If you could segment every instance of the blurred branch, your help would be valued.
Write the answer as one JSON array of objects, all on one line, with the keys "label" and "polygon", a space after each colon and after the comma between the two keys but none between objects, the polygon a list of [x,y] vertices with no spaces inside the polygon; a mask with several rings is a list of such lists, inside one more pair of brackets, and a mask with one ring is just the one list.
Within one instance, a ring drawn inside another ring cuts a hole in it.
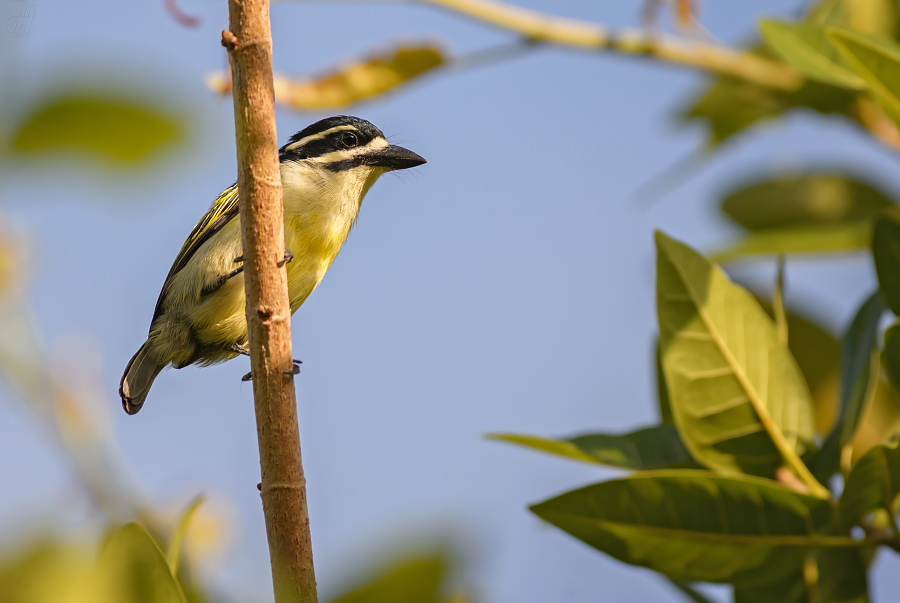
[{"label": "blurred branch", "polygon": [[317,599],[306,494],[306,484],[302,466],[294,385],[285,250],[282,194],[275,115],[269,0],[229,0],[230,31],[222,31],[222,44],[227,48],[232,70],[233,91],[247,322],[261,470],[261,494],[269,544],[276,603],[315,603]]},{"label": "blurred branch", "polygon": [[768,87],[795,91],[805,80],[801,74],[789,66],[763,58],[751,53],[708,42],[688,40],[671,36],[650,35],[634,30],[612,31],[602,24],[550,15],[495,0],[411,0],[445,9],[520,35],[533,43],[545,43],[587,50],[607,51],[650,58],[665,62],[701,69],[715,74],[734,77]]}]

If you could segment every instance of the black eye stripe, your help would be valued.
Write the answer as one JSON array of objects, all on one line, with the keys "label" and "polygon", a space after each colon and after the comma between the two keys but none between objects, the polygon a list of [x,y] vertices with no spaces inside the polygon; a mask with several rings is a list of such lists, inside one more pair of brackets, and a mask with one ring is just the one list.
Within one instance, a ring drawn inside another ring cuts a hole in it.
[{"label": "black eye stripe", "polygon": [[[371,141],[363,133],[357,130],[341,130],[329,134],[321,138],[313,140],[299,147],[288,150],[283,148],[280,154],[282,160],[300,160],[318,157],[332,152],[365,145]],[[354,143],[349,142],[351,137],[356,138]]]}]

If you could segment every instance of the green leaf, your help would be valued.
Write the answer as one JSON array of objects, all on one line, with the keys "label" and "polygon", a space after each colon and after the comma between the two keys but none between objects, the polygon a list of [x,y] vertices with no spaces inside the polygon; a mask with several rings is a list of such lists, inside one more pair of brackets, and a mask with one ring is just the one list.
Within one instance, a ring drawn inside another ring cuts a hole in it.
[{"label": "green leaf", "polygon": [[810,110],[825,115],[851,115],[857,94],[849,90],[807,80],[797,91],[786,91],[765,87],[741,80],[721,77],[717,79],[686,106],[677,112],[676,118],[679,123],[697,123],[703,126],[707,133],[707,147],[711,149],[750,128],[778,118],[793,110]]},{"label": "green leaf", "polygon": [[715,470],[770,476],[785,462],[819,495],[826,495],[821,486],[814,483],[798,457],[813,443],[813,423],[810,393],[797,365],[787,348],[779,343],[773,323],[749,292],[731,282],[722,270],[685,245],[657,231],[657,299],[663,364],[674,416],[685,443],[697,461]]},{"label": "green leaf", "polygon": [[173,575],[161,550],[142,526],[134,522],[125,525],[114,534],[106,544],[99,561],[97,579],[117,594],[113,599],[117,603],[186,603],[182,590]]},{"label": "green leaf", "polygon": [[441,600],[440,589],[448,571],[448,562],[444,555],[431,554],[410,557],[397,562],[367,583],[332,600],[331,603],[436,603]]},{"label": "green leaf", "polygon": [[670,468],[699,468],[684,445],[676,428],[671,425],[659,425],[620,435],[600,434],[588,434],[570,438],[557,440],[518,434],[488,434],[489,438],[510,442],[545,452],[578,460],[626,469],[643,470]]},{"label": "green leaf", "polygon": [[[833,426],[839,404],[839,382],[840,344],[836,337],[810,317],[802,315],[788,307],[786,319],[790,336],[788,345],[811,391],[814,409],[816,432],[827,434]],[[774,311],[769,301],[758,294],[754,294],[757,300],[770,317],[774,318]]]},{"label": "green leaf", "polygon": [[873,377],[871,358],[876,345],[877,330],[880,319],[886,309],[880,293],[876,291],[863,303],[857,312],[841,343],[841,404],[840,413],[834,427],[811,463],[811,469],[820,481],[825,481],[839,469],[841,451],[851,440],[860,420]]},{"label": "green leaf", "polygon": [[180,517],[176,527],[170,539],[169,546],[167,552],[167,562],[173,574],[177,573],[182,544],[195,514],[205,500],[205,495],[198,495],[190,502]]},{"label": "green leaf", "polygon": [[900,48],[892,40],[832,27],[828,29],[828,35],[851,69],[864,79],[884,110],[896,121],[900,122],[900,69]]},{"label": "green leaf", "polygon": [[898,17],[898,4],[896,0],[843,0],[845,14],[843,25],[849,29],[859,32],[891,38],[895,37],[897,33]]},{"label": "green leaf", "polygon": [[839,173],[824,171],[818,172],[755,177],[753,182],[741,184],[726,194],[722,202],[722,209],[727,216],[740,225],[753,231],[810,226],[838,225],[875,218],[883,209],[894,206],[892,198],[874,185],[859,178]]},{"label": "green leaf", "polygon": [[40,102],[19,126],[12,139],[12,151],[20,156],[41,158],[48,153],[67,152],[76,156],[89,154],[112,164],[137,164],[146,161],[184,139],[184,127],[175,116],[147,103],[116,97],[114,91],[102,96],[96,92],[64,91]]},{"label": "green leaf", "polygon": [[870,241],[871,222],[867,221],[856,221],[838,225],[797,228],[764,230],[753,232],[729,247],[713,254],[711,258],[717,262],[725,262],[762,256],[769,256],[781,254],[808,254],[837,253],[868,248]]},{"label": "green leaf", "polygon": [[760,29],[767,43],[788,63],[812,79],[828,84],[854,89],[866,88],[865,81],[845,67],[839,54],[830,42],[823,28],[812,24],[788,23],[771,20],[763,20],[760,24]]},{"label": "green leaf", "polygon": [[839,548],[815,549],[807,559],[807,563],[812,564],[818,579],[813,585],[815,593],[811,593],[801,567],[796,573],[778,581],[749,586],[740,586],[735,588],[735,603],[807,603],[811,601],[819,601],[823,603],[864,603],[868,601],[866,568],[860,553],[865,548]]},{"label": "green leaf", "polygon": [[626,563],[648,567],[675,579],[694,581],[742,583],[774,581],[792,574],[813,546],[854,546],[854,541],[847,537],[828,537],[816,535],[832,521],[833,509],[828,501],[800,494],[771,481],[747,477],[729,477],[694,471],[683,470],[641,473],[579,489],[530,507],[535,514],[588,544]]},{"label": "green leaf", "polygon": [[805,16],[805,22],[815,25],[822,26],[832,24],[841,24],[845,17],[845,8],[846,0],[823,0],[812,5]]},{"label": "green leaf", "polygon": [[686,581],[672,579],[668,579],[675,588],[676,588],[690,600],[694,603],[712,603],[707,597],[693,587],[691,583]]},{"label": "green leaf", "polygon": [[881,291],[888,305],[894,314],[900,316],[900,224],[894,218],[897,212],[886,212],[875,221],[872,237],[872,253]]},{"label": "green leaf", "polygon": [[840,527],[848,530],[851,526],[856,525],[868,514],[878,509],[884,509],[894,515],[900,492],[900,451],[897,446],[899,440],[895,438],[890,443],[877,445],[864,455],[854,466],[847,479],[846,484],[838,505],[838,519]]},{"label": "green leaf", "polygon": [[818,569],[818,587],[820,599],[823,603],[868,603],[867,564],[863,557],[872,553],[874,547],[864,546],[855,548],[837,548],[821,549],[815,552]]},{"label": "green leaf", "polygon": [[896,322],[884,332],[884,346],[881,353],[881,363],[892,385],[897,389],[900,384],[900,322]]},{"label": "green leaf", "polygon": [[659,346],[659,342],[657,337],[655,348],[656,381],[658,406],[662,423],[667,424],[674,425],[674,418],[672,414],[671,405],[669,398],[668,387],[665,380],[665,376],[663,371],[661,350]]},{"label": "green leaf", "polygon": [[789,346],[789,327],[783,301],[784,291],[785,258],[782,254],[778,257],[776,282],[774,287],[772,304],[778,342],[783,346]]}]

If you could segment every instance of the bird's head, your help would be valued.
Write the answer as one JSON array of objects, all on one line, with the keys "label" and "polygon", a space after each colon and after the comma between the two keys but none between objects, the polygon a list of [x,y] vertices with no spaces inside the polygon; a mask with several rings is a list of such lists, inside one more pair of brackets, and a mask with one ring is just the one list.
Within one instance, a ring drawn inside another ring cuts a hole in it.
[{"label": "bird's head", "polygon": [[426,160],[419,155],[405,148],[390,144],[378,128],[366,120],[350,116],[337,116],[321,120],[296,133],[279,151],[283,174],[292,165],[304,171],[312,168],[334,180],[368,180],[388,171],[406,169],[425,164]]}]

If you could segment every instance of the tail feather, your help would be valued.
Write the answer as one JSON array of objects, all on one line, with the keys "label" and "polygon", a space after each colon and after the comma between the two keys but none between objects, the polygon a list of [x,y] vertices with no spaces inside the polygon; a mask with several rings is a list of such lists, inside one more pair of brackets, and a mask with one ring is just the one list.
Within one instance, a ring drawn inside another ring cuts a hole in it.
[{"label": "tail feather", "polygon": [[144,343],[138,351],[129,362],[124,372],[120,385],[119,392],[125,412],[131,415],[136,414],[142,407],[154,380],[164,367],[151,358],[148,341]]}]

